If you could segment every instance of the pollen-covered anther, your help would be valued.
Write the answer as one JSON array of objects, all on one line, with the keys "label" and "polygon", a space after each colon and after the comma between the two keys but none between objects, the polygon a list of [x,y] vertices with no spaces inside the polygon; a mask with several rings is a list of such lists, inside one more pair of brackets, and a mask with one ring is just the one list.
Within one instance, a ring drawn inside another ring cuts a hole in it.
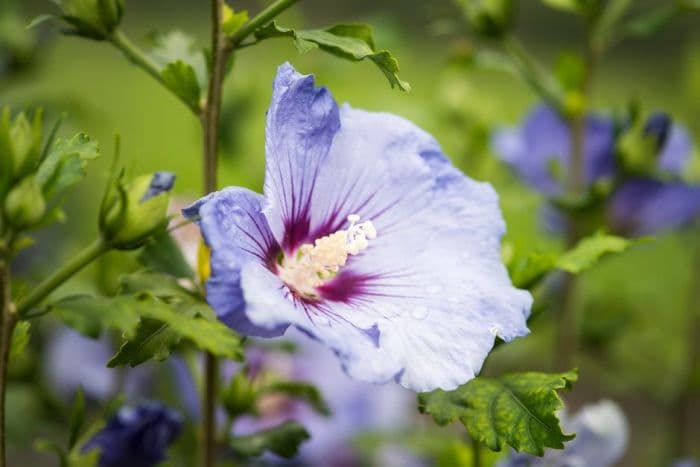
[{"label": "pollen-covered anther", "polygon": [[348,255],[355,255],[369,247],[369,240],[376,238],[377,233],[372,221],[367,221],[357,224],[360,219],[358,215],[352,214],[347,218],[350,225],[347,230],[339,230],[329,235],[316,239],[314,244],[302,244],[292,256],[285,256],[278,265],[278,275],[285,283],[302,295],[308,298],[314,298],[319,297],[316,289],[326,281],[333,278],[347,262]]}]

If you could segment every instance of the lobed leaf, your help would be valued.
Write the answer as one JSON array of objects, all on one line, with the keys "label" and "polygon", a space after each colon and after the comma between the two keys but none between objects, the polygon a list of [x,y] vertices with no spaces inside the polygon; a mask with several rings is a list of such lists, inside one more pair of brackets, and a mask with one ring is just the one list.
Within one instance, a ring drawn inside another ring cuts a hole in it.
[{"label": "lobed leaf", "polygon": [[134,336],[138,325],[141,320],[132,297],[127,296],[110,298],[85,295],[74,295],[62,299],[50,305],[52,312],[68,326],[88,337],[97,338],[105,330],[115,330],[128,337]]},{"label": "lobed leaf", "polygon": [[598,262],[604,256],[611,253],[621,253],[641,240],[631,240],[616,236],[599,233],[583,239],[572,249],[560,256],[556,262],[556,268],[575,274],[578,274],[588,269]]},{"label": "lobed leaf", "polygon": [[367,59],[373,61],[387,78],[392,88],[396,86],[403,91],[410,91],[410,85],[398,77],[399,66],[395,57],[389,52],[385,50],[376,50],[370,26],[359,24],[341,24],[322,29],[302,30],[296,30],[280,26],[274,21],[256,30],[254,34],[257,40],[262,40],[277,37],[289,37],[293,39],[296,46],[300,53],[305,53],[315,48],[319,48],[329,53],[349,60],[358,61]]},{"label": "lobed leaf", "polygon": [[177,60],[166,65],[161,72],[161,76],[165,85],[176,95],[179,97],[191,107],[196,109],[200,106],[201,89],[194,68],[181,60]]},{"label": "lobed leaf", "polygon": [[495,451],[500,451],[505,443],[516,450],[542,456],[546,447],[560,449],[564,448],[564,442],[573,439],[574,435],[563,434],[556,412],[564,406],[557,392],[563,389],[569,389],[578,376],[576,370],[565,373],[551,374],[533,372],[508,374],[495,378],[478,377],[453,391],[444,391],[440,390],[419,394],[419,411],[432,415],[437,424],[443,426],[458,420],[466,426],[471,436]]},{"label": "lobed leaf", "polygon": [[142,264],[153,269],[154,271],[164,273],[179,278],[194,278],[194,272],[187,262],[176,242],[168,232],[164,232],[151,239],[140,252],[137,259]]},{"label": "lobed leaf", "polygon": [[291,458],[296,455],[302,442],[310,439],[310,435],[302,426],[295,422],[291,421],[269,429],[247,436],[236,437],[231,440],[230,446],[236,454],[245,457],[257,457],[268,451],[285,458]]},{"label": "lobed leaf", "polygon": [[37,172],[37,178],[46,199],[59,195],[72,185],[82,180],[86,176],[85,167],[87,162],[95,159],[100,156],[99,145],[82,132],[69,139],[58,139],[40,165]]}]

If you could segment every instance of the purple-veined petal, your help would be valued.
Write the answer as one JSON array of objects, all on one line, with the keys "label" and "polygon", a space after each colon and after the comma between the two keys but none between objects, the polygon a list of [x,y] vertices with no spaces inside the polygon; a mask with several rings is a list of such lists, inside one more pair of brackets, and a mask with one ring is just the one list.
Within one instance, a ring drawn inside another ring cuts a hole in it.
[{"label": "purple-veined petal", "polygon": [[283,334],[286,326],[267,329],[257,327],[250,322],[244,312],[245,304],[240,285],[241,268],[247,263],[254,263],[269,267],[274,261],[280,249],[268,226],[267,220],[262,213],[264,197],[244,188],[228,188],[209,195],[182,211],[186,218],[197,219],[204,239],[211,251],[210,263],[211,267],[211,275],[206,284],[207,300],[222,321],[234,329],[244,334],[269,337]]},{"label": "purple-veined petal", "polygon": [[613,196],[608,209],[609,223],[619,232],[634,235],[644,235],[682,226],[691,222],[700,215],[700,185],[692,185],[679,182],[665,182],[649,179],[637,179],[625,183]]},{"label": "purple-veined petal", "polygon": [[266,137],[266,171],[264,192],[267,200],[266,214],[275,237],[285,251],[292,252],[298,245],[314,240],[309,235],[311,227],[310,223],[311,195],[314,189],[318,172],[330,148],[333,138],[339,127],[338,107],[327,89],[315,87],[313,76],[300,74],[287,63],[279,67],[273,86],[272,102],[267,114]]},{"label": "purple-veined petal", "polygon": [[489,185],[467,179],[449,163],[432,137],[404,119],[387,114],[365,112],[344,106],[341,111],[341,127],[317,176],[311,204],[312,237],[321,237],[346,226],[349,213],[373,222],[379,234],[365,251],[351,258],[337,277],[320,288],[322,300],[316,303],[293,300],[291,292],[272,272],[256,263],[245,266],[242,279],[247,315],[255,325],[275,327],[290,322],[333,348],[351,377],[380,383],[393,379],[412,389],[422,391],[441,387],[449,390],[475,376],[497,335],[506,340],[528,333],[525,322],[532,301],[528,293],[513,289],[500,259],[500,238],[505,230],[496,195]]}]

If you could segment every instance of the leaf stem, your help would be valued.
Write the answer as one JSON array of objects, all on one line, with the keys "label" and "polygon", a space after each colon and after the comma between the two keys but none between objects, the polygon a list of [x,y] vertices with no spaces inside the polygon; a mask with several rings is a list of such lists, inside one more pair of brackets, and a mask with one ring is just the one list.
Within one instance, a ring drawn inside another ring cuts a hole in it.
[{"label": "leaf stem", "polygon": [[502,45],[505,50],[513,60],[523,76],[530,86],[551,106],[558,109],[561,109],[561,93],[556,83],[539,62],[530,54],[519,40],[513,36],[509,35],[502,38]]},{"label": "leaf stem", "polygon": [[252,34],[257,29],[266,24],[284,11],[299,1],[297,0],[278,0],[266,8],[244,25],[229,38],[229,43],[232,48],[238,48],[242,41]]},{"label": "leaf stem", "polygon": [[17,308],[17,314],[20,318],[37,305],[58,287],[87,265],[109,250],[110,248],[100,237],[68,261],[59,269],[52,274],[36,287],[29,294],[19,301]]},{"label": "leaf stem", "polygon": [[0,259],[0,299],[1,303],[0,318],[0,467],[6,467],[6,455],[5,411],[7,379],[7,372],[9,364],[9,356],[11,348],[11,343],[13,331],[17,321],[17,316],[11,299],[10,276],[10,269],[6,259]]},{"label": "leaf stem", "polygon": [[[230,50],[227,46],[225,36],[221,29],[223,20],[224,0],[211,0],[211,60],[208,91],[205,103],[201,113],[201,121],[203,137],[203,194],[207,194],[217,189],[218,142],[219,138],[219,122],[226,63]],[[204,356],[204,387],[202,401],[202,428],[201,467],[214,467],[216,458],[216,422],[215,418],[216,400],[218,393],[218,363],[216,357],[207,351]]]},{"label": "leaf stem", "polygon": [[114,45],[117,49],[121,51],[130,62],[143,70],[169,91],[191,110],[195,115],[199,115],[200,111],[198,107],[191,105],[187,100],[172,92],[162,77],[159,66],[137,47],[121,30],[117,29],[107,37],[107,40]]}]

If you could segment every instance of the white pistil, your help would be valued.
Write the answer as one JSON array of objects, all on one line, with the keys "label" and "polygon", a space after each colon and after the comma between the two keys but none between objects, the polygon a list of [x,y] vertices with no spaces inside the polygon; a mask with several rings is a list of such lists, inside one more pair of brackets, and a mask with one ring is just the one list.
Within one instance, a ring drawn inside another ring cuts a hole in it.
[{"label": "white pistil", "polygon": [[367,221],[358,224],[360,217],[353,213],[346,218],[350,224],[347,230],[339,230],[329,235],[316,239],[314,244],[302,244],[292,256],[283,258],[278,267],[279,277],[288,285],[304,296],[311,298],[318,298],[316,288],[320,286],[326,281],[333,278],[346,263],[348,255],[356,255],[368,247],[370,240],[376,238],[377,233],[372,221]]}]

